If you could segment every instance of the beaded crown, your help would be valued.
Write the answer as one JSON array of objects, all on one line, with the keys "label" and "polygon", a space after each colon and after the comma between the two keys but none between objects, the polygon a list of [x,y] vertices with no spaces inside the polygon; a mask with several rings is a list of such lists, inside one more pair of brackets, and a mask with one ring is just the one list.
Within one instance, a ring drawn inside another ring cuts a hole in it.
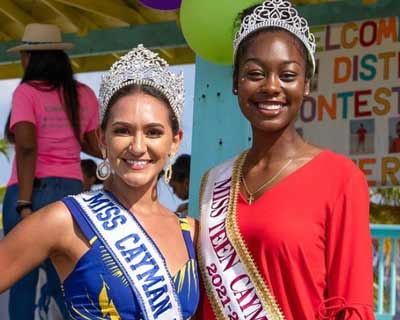
[{"label": "beaded crown", "polygon": [[235,56],[240,43],[248,36],[261,28],[276,27],[283,28],[296,36],[305,46],[307,50],[310,61],[312,64],[314,74],[315,68],[315,60],[314,56],[316,44],[314,35],[310,32],[308,24],[305,18],[301,17],[289,1],[281,0],[267,0],[257,7],[256,7],[252,13],[244,17],[241,23],[240,28],[235,34],[234,43],[234,52]]},{"label": "beaded crown", "polygon": [[105,73],[102,77],[99,94],[100,104],[100,123],[101,123],[107,110],[110,99],[118,90],[128,85],[134,84],[141,85],[147,85],[153,87],[161,92],[166,97],[179,124],[183,110],[184,100],[184,83],[182,74],[174,74],[168,70],[169,64],[156,53],[146,48],[140,44],[118,60],[112,65],[109,71]]}]

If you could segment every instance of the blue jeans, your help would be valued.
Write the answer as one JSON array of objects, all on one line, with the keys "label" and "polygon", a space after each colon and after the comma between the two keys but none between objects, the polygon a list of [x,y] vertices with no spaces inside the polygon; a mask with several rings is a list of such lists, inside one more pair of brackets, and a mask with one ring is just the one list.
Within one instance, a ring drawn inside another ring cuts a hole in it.
[{"label": "blue jeans", "polygon": [[[16,283],[10,290],[9,313],[10,320],[30,320],[34,319],[36,291],[38,276],[38,269],[35,269]],[[68,195],[77,194],[83,190],[81,181],[74,179],[50,177],[46,178],[35,179],[32,195],[32,206],[33,212]],[[68,319],[68,313],[62,296],[59,278],[54,268],[49,259],[44,262],[43,267],[47,275],[47,283],[44,287],[44,301],[48,301],[50,297],[54,298],[65,319]],[[8,187],[5,194],[3,205],[3,214],[4,230],[6,234],[17,224],[21,221],[19,214],[16,211],[16,204],[18,197],[19,189],[17,183]],[[33,246],[36,244],[28,244],[27,245]],[[46,302],[42,303],[46,307]]]}]

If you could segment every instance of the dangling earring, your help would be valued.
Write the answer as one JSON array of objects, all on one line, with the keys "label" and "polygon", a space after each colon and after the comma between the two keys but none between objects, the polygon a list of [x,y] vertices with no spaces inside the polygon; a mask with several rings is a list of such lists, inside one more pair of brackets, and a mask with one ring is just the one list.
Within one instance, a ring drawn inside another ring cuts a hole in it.
[{"label": "dangling earring", "polygon": [[172,177],[172,163],[174,158],[174,154],[170,155],[169,154],[169,158],[168,162],[169,162],[166,168],[164,175],[164,180],[166,184],[170,184],[169,183]]},{"label": "dangling earring", "polygon": [[97,167],[96,170],[96,175],[98,179],[102,181],[106,180],[110,177],[111,173],[111,167],[108,159],[104,150],[102,150],[103,160]]},{"label": "dangling earring", "polygon": [[238,94],[238,91],[236,87],[234,90],[233,88],[233,94],[236,95]]}]

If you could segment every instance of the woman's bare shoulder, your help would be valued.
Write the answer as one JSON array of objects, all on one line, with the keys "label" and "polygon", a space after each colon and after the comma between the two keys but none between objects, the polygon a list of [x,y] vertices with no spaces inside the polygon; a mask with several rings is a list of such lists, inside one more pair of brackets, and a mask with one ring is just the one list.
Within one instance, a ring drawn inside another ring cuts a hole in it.
[{"label": "woman's bare shoulder", "polygon": [[74,220],[69,210],[65,204],[61,201],[57,201],[35,212],[29,217],[28,217],[26,222],[32,224],[32,227],[37,228],[38,231],[43,233],[43,237],[47,238],[51,237],[53,243],[52,245],[54,248],[56,250],[64,246],[68,239],[74,236],[75,232]]}]

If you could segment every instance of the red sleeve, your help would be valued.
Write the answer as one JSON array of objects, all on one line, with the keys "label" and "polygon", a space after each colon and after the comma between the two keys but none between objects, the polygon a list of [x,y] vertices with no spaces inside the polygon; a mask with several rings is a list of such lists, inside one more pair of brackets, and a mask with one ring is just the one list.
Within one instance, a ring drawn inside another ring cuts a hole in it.
[{"label": "red sleeve", "polygon": [[345,185],[334,205],[327,222],[327,294],[328,298],[322,305],[323,313],[328,314],[327,319],[335,319],[340,314],[346,314],[345,319],[361,319],[366,320],[375,319],[373,311],[373,281],[372,258],[372,245],[369,221],[369,192],[365,177],[359,169],[354,169],[352,176]]}]

